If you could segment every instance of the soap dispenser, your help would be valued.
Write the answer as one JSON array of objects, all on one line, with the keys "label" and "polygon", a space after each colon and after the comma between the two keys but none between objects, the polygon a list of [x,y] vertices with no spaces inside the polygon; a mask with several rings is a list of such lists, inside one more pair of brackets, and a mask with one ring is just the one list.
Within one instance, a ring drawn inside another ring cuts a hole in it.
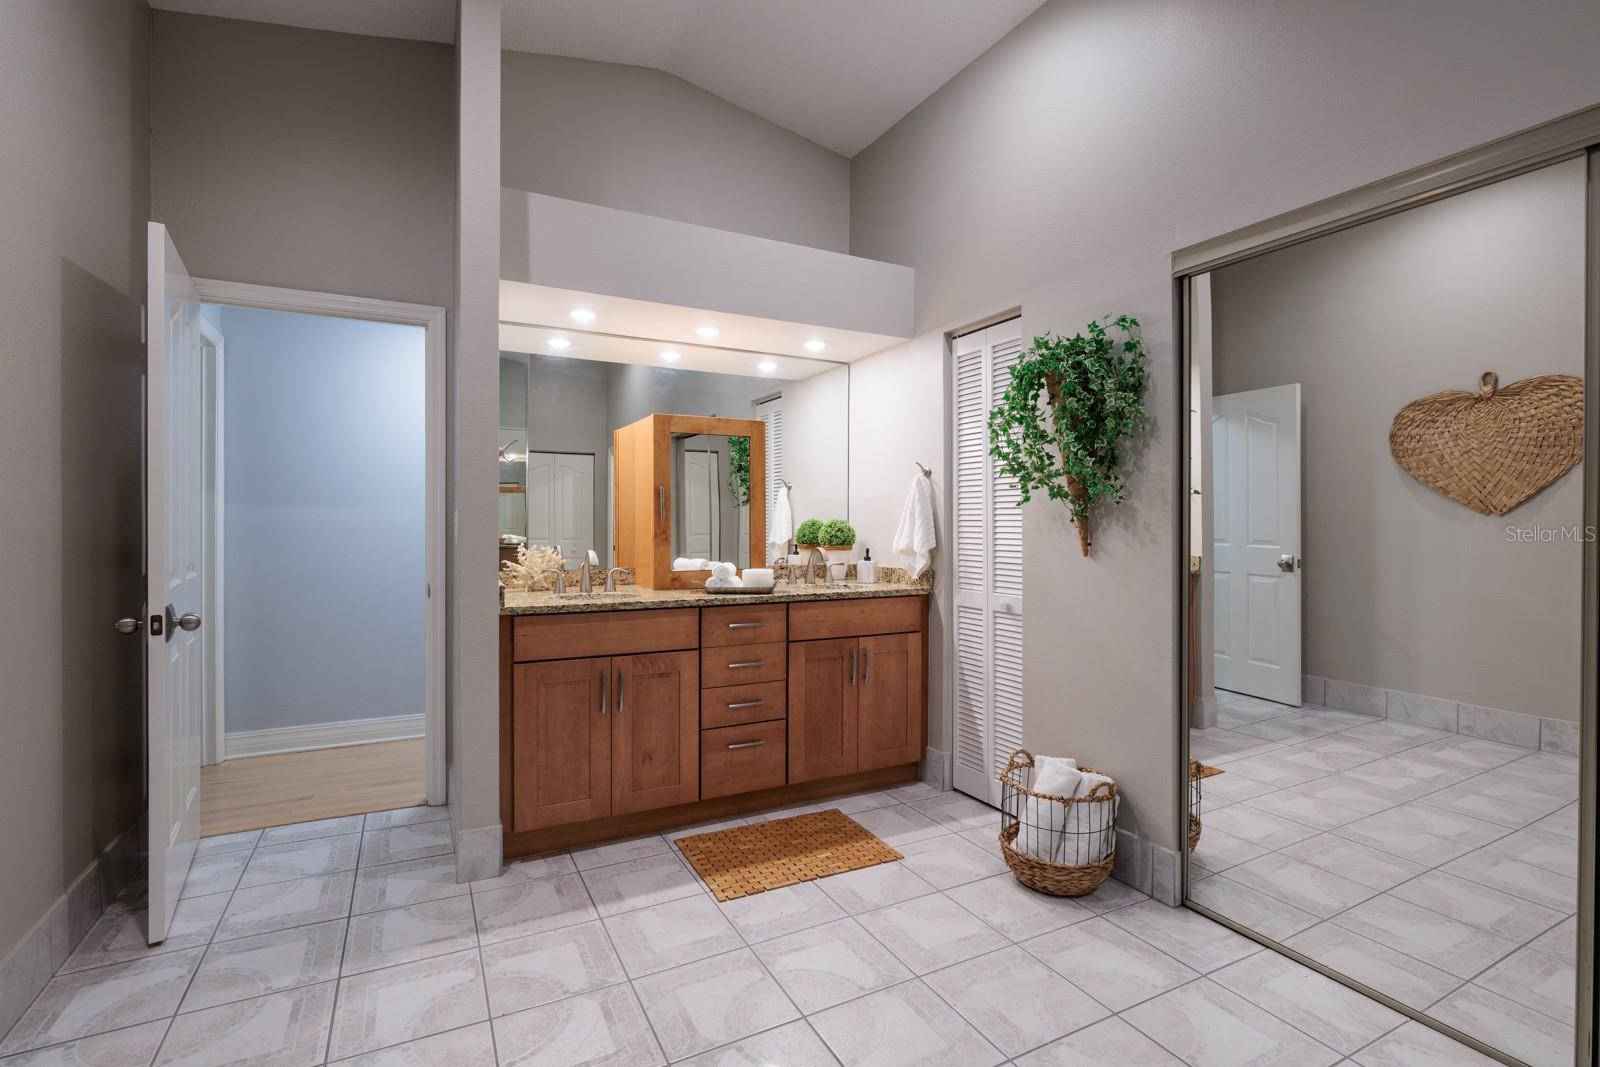
[{"label": "soap dispenser", "polygon": [[856,563],[856,580],[861,583],[874,583],[876,579],[875,573],[876,564],[871,557],[870,546],[865,551],[864,558]]}]

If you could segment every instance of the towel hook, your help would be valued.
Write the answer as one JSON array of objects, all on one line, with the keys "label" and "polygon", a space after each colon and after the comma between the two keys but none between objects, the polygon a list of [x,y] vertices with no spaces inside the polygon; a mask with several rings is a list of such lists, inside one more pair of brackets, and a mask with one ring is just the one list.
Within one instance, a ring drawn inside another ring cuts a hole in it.
[{"label": "towel hook", "polygon": [[923,476],[931,478],[931,472],[928,467],[925,466],[918,461],[913,461],[918,468]]},{"label": "towel hook", "polygon": [[792,491],[793,485],[786,479],[781,477],[777,479],[782,486],[783,486],[786,491]]}]

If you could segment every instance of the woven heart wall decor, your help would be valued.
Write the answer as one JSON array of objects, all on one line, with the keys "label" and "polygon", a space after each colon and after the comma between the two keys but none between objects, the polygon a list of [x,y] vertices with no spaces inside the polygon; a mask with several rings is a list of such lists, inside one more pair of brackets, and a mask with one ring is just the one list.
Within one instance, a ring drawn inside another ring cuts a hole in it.
[{"label": "woven heart wall decor", "polygon": [[1583,457],[1584,388],[1582,378],[1559,374],[1540,375],[1520,380],[1500,389],[1495,371],[1486,371],[1480,378],[1478,392],[1444,391],[1420,398],[1401,409],[1392,422],[1389,447],[1397,462],[1414,478],[1438,492],[1485,515],[1504,515],[1576,466]]}]

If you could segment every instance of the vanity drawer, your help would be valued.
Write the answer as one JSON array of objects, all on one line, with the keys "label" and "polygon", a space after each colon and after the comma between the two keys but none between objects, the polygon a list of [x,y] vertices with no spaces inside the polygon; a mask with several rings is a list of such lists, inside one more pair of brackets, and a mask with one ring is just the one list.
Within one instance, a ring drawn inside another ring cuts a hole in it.
[{"label": "vanity drawer", "polygon": [[702,800],[780,786],[786,783],[786,723],[779,721],[701,731],[700,754]]},{"label": "vanity drawer", "polygon": [[926,597],[917,595],[841,601],[801,602],[789,604],[788,631],[791,642],[920,631],[926,617]]},{"label": "vanity drawer", "polygon": [[784,680],[752,684],[727,686],[701,690],[700,723],[702,729],[708,729],[775,720],[786,719],[787,687]]},{"label": "vanity drawer", "polygon": [[518,662],[580,658],[695,649],[698,643],[699,629],[698,611],[694,608],[592,612],[518,617],[513,622],[513,659]]},{"label": "vanity drawer", "polygon": [[786,677],[787,645],[783,642],[764,643],[701,649],[701,685],[706,688],[782,680]]},{"label": "vanity drawer", "polygon": [[783,641],[786,637],[787,606],[781,603],[707,608],[701,610],[701,644],[703,648]]}]

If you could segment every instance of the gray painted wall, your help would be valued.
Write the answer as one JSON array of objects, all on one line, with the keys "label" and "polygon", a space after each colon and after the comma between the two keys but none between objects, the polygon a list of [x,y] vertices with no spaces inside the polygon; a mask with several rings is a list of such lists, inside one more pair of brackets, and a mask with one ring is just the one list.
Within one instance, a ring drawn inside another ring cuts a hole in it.
[{"label": "gray painted wall", "polygon": [[[1025,337],[1051,329],[1077,331],[1092,316],[1125,311],[1142,319],[1154,362],[1147,403],[1155,418],[1151,431],[1129,454],[1130,500],[1100,518],[1093,559],[1081,560],[1065,508],[1042,501],[1026,509],[1028,571],[1038,589],[1028,597],[1025,666],[1029,743],[1047,752],[1075,753],[1119,778],[1125,785],[1123,823],[1163,845],[1177,846],[1176,465],[1182,424],[1172,339],[1171,250],[1594,103],[1600,96],[1600,67],[1592,62],[1592,42],[1600,37],[1600,7],[1583,0],[1507,5],[1490,0],[1418,0],[1401,6],[1372,0],[1333,5],[1300,0],[1197,6],[1179,1],[1052,0],[852,161],[851,252],[916,268],[918,330],[938,333],[1020,305]],[[861,482],[857,458],[902,471],[910,457],[890,448],[868,457],[852,449],[852,482]]]},{"label": "gray painted wall", "polygon": [[504,186],[842,252],[849,249],[850,163],[844,157],[667,73],[647,68],[506,51],[502,57],[502,181]]},{"label": "gray painted wall", "polygon": [[1307,674],[1558,719],[1579,718],[1582,544],[1508,542],[1505,527],[1574,527],[1582,524],[1582,475],[1577,469],[1504,517],[1481,515],[1416,482],[1390,456],[1387,433],[1395,412],[1416,398],[1445,389],[1473,391],[1482,370],[1496,370],[1502,385],[1542,372],[1583,376],[1586,163],[1581,158],[1217,271],[1212,275],[1216,395],[1297,382],[1302,386],[1304,459],[1304,655]]},{"label": "gray painted wall", "polygon": [[[140,0],[19,0],[5,4],[0,53],[0,277],[0,500],[0,580],[12,609],[0,614],[0,812],[0,962],[110,840],[133,824],[142,807],[143,731],[141,695],[143,642],[116,635],[109,623],[137,611],[142,598],[139,377],[145,364],[137,320],[145,285],[145,223],[148,200],[147,83],[150,13]],[[24,985],[0,972],[0,991]]]},{"label": "gray painted wall", "polygon": [[446,45],[351,35],[157,10],[151,64],[151,216],[167,224],[190,272],[202,276],[445,306],[451,304],[455,135],[452,47]]},{"label": "gray painted wall", "polygon": [[422,327],[228,307],[222,314],[225,349],[224,434],[225,639],[226,730],[230,733],[423,713],[425,706],[425,332]]}]

